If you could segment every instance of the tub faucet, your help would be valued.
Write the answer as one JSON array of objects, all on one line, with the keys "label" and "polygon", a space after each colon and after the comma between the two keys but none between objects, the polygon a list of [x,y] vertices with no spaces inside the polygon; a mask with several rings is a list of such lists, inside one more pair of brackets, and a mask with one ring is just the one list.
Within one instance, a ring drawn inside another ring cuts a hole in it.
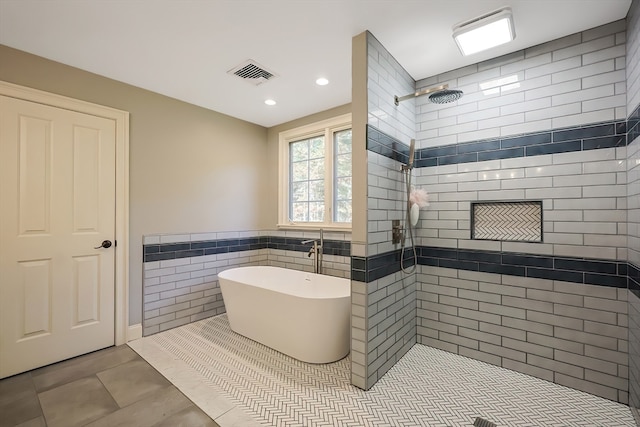
[{"label": "tub faucet", "polygon": [[307,240],[302,241],[301,244],[313,243],[313,245],[310,249],[308,253],[308,257],[311,257],[312,253],[314,256],[314,260],[313,264],[314,268],[314,273],[322,274],[322,264],[323,240],[323,231],[324,230],[320,229],[320,242],[318,245],[318,241],[313,239]]}]

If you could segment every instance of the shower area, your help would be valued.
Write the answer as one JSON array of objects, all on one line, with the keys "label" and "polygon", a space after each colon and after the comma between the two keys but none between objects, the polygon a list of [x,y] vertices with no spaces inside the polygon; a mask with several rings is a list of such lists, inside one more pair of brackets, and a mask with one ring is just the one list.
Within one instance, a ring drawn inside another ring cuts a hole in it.
[{"label": "shower area", "polygon": [[[627,284],[638,261],[629,262],[625,255],[639,250],[628,244],[627,177],[635,150],[627,150],[627,133],[637,137],[637,101],[626,101],[625,40],[637,40],[638,27],[621,21],[461,69],[415,81],[371,33],[366,32],[353,38],[354,217],[352,247],[351,383],[367,391],[417,343],[527,374],[628,405],[637,376],[629,359],[630,347]],[[410,191],[422,189],[429,193],[429,207],[420,210],[415,228],[411,228]],[[477,229],[489,217],[527,217],[526,223],[491,223],[484,229],[502,231],[484,237]]]}]

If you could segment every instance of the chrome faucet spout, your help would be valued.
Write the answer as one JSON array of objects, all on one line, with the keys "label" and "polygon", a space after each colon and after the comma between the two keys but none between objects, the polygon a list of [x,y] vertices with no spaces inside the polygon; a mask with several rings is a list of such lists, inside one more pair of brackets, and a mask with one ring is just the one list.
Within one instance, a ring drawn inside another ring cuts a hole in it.
[{"label": "chrome faucet spout", "polygon": [[320,229],[320,240],[313,239],[305,240],[301,241],[301,244],[305,244],[312,243],[313,245],[309,250],[308,257],[314,256],[313,265],[314,273],[322,274],[322,261],[323,243],[324,245],[323,236],[323,229]]}]

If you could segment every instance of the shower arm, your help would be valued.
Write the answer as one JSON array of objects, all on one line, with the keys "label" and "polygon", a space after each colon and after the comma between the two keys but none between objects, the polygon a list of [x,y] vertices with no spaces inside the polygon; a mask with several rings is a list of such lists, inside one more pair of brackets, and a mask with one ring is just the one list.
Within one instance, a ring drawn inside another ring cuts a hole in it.
[{"label": "shower arm", "polygon": [[394,102],[397,107],[400,102],[409,99],[432,93],[437,92],[448,89],[448,84],[444,84],[439,86],[431,87],[417,91],[413,93],[400,97],[394,95]]}]

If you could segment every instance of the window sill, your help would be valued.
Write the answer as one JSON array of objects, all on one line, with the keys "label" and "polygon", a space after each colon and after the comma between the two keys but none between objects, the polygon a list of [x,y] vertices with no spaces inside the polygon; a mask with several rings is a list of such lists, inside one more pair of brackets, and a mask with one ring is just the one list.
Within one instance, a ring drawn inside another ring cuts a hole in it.
[{"label": "window sill", "polygon": [[327,231],[331,231],[346,232],[351,233],[352,229],[351,225],[347,226],[335,224],[313,223],[308,224],[298,223],[280,223],[276,225],[277,229],[287,230],[285,229],[294,230],[317,230],[321,229]]}]

